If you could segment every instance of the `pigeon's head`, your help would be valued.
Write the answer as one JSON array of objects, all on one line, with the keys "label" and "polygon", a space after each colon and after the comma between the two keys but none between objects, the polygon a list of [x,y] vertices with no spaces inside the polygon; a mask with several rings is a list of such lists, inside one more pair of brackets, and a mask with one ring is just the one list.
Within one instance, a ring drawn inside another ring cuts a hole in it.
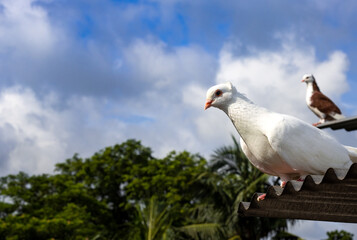
[{"label": "pigeon's head", "polygon": [[214,107],[221,108],[227,106],[232,99],[233,97],[233,93],[236,91],[232,84],[233,83],[227,82],[225,83],[216,85],[208,89],[206,97],[206,101],[204,109],[206,110],[208,108],[212,106]]},{"label": "pigeon's head", "polygon": [[305,74],[302,78],[301,82],[310,83],[314,82],[315,80],[314,76],[311,74]]}]

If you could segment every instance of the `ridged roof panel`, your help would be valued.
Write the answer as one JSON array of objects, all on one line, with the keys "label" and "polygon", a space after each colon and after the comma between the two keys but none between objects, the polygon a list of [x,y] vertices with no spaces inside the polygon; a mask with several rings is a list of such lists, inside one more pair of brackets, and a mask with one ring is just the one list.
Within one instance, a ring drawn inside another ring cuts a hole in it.
[{"label": "ridged roof panel", "polygon": [[238,213],[242,216],[252,216],[295,219],[316,220],[325,221],[344,222],[357,223],[357,164],[355,163],[348,169],[328,169],[324,175],[308,175],[303,182],[293,181],[289,181],[284,188],[277,186],[269,186],[265,199],[261,201],[257,201],[258,193],[254,194],[251,202],[240,202]]}]

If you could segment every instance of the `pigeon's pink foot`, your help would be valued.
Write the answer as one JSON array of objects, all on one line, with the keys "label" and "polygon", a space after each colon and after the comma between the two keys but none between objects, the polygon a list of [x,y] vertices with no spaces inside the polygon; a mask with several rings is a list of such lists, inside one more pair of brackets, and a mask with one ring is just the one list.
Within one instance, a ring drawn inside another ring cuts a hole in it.
[{"label": "pigeon's pink foot", "polygon": [[281,185],[280,183],[281,188],[284,188],[287,182],[285,181],[281,181]]},{"label": "pigeon's pink foot", "polygon": [[322,123],[320,122],[316,122],[318,123],[314,123],[311,125],[316,126],[320,124]]},{"label": "pigeon's pink foot", "polygon": [[257,201],[260,201],[265,199],[266,195],[267,194],[263,194],[257,197]]}]

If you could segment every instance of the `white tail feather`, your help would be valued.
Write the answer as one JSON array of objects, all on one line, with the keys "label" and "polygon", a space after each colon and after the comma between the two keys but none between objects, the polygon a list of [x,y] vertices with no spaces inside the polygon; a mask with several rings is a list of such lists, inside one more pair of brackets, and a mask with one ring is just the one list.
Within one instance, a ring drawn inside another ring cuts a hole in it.
[{"label": "white tail feather", "polygon": [[343,146],[347,149],[348,153],[348,154],[350,158],[353,163],[357,163],[357,148],[349,146]]},{"label": "white tail feather", "polygon": [[346,117],[344,115],[335,113],[335,114],[330,115],[332,114],[329,115],[334,118],[336,120],[342,119]]}]

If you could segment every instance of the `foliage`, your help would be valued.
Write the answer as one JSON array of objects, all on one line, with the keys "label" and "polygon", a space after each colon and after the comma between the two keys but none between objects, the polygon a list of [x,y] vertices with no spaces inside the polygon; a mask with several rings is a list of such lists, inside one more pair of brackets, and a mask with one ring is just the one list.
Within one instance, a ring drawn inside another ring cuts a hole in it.
[{"label": "foliage", "polygon": [[199,193],[208,213],[213,209],[217,214],[210,214],[215,219],[220,218],[219,222],[221,223],[224,230],[226,239],[259,239],[287,229],[287,221],[282,219],[260,218],[246,218],[238,217],[238,210],[239,202],[248,200],[252,196],[254,192],[266,192],[268,186],[267,181],[269,177],[252,166],[241,150],[237,141],[233,137],[233,145],[224,147],[217,149],[213,155],[210,163],[208,167],[208,171],[200,176],[201,180],[198,189],[200,189]]},{"label": "foliage", "polygon": [[209,164],[199,155],[186,152],[171,152],[162,159],[153,158],[151,149],[143,146],[139,141],[132,140],[101,150],[89,158],[83,159],[76,155],[62,163],[56,164],[56,173],[30,176],[21,172],[16,175],[9,175],[0,179],[0,239],[144,239],[149,240],[168,239],[247,239],[263,237],[286,228],[286,220],[279,220],[251,218],[242,219],[237,216],[238,201],[247,199],[256,191],[265,191],[268,177],[252,167],[239,148],[235,138],[233,147],[224,147],[217,150]]},{"label": "foliage", "polygon": [[1,213],[0,226],[0,239],[10,238],[17,239],[47,239],[51,238],[70,239],[81,239],[93,235],[100,226],[100,222],[91,216],[91,209],[96,211],[103,207],[101,203],[97,201],[87,194],[82,185],[70,182],[63,176],[51,176],[47,175],[35,176],[29,176],[23,173],[16,175],[11,175],[1,178],[1,195],[3,199],[0,209]]},{"label": "foliage", "polygon": [[271,239],[274,240],[303,240],[303,239],[293,234],[287,232],[281,231],[283,232],[279,232]]},{"label": "foliage", "polygon": [[138,240],[143,239],[149,240],[162,239],[165,235],[167,231],[171,226],[173,218],[170,213],[171,213],[169,207],[166,205],[160,204],[155,196],[154,196],[148,201],[143,202],[136,205],[136,213],[137,215],[130,224],[128,238],[133,240],[138,239]]},{"label": "foliage", "polygon": [[[57,174],[52,175],[29,176],[24,173],[2,177],[0,183],[0,191],[2,199],[0,206],[0,238],[43,239],[55,238],[64,239],[80,239],[96,237],[108,239],[119,239],[123,237],[131,226],[139,227],[133,223],[145,213],[145,203],[152,198],[148,206],[153,208],[153,204],[165,205],[165,213],[161,221],[177,226],[182,226],[190,206],[193,193],[189,191],[190,183],[205,169],[206,161],[199,156],[184,152],[179,153],[171,152],[163,159],[156,159],[152,157],[151,150],[141,145],[139,141],[129,140],[122,144],[106,148],[87,159],[81,159],[77,155],[63,163],[57,164],[56,168]],[[169,212],[171,218],[166,222]],[[166,231],[159,231],[161,236]]]},{"label": "foliage", "polygon": [[353,234],[343,230],[337,230],[333,231],[327,232],[328,237],[327,240],[353,240]]}]

